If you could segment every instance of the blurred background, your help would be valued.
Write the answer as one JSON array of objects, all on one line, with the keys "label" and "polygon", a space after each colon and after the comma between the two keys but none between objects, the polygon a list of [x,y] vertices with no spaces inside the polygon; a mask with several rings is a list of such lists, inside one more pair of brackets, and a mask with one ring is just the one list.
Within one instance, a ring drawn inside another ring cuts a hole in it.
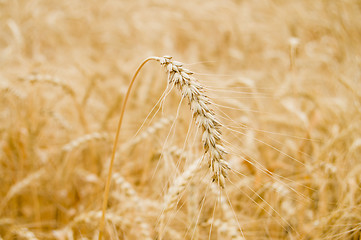
[{"label": "blurred background", "polygon": [[190,164],[202,155],[203,149],[186,101],[182,101],[176,90],[172,90],[162,102],[158,103],[167,87],[167,76],[159,63],[148,63],[142,70],[135,85],[127,108],[115,167],[106,227],[106,239],[359,239],[361,234],[360,178],[361,74],[361,2],[357,0],[328,1],[242,0],[212,1],[140,1],[80,1],[0,0],[0,239],[97,239],[101,205],[107,168],[123,97],[137,66],[147,57],[169,55],[195,73],[211,100],[217,117],[223,125],[222,130],[231,168],[227,185],[221,195],[212,189],[207,169],[194,176],[179,194],[177,204],[168,212],[164,212],[164,197],[176,178],[182,175]]}]

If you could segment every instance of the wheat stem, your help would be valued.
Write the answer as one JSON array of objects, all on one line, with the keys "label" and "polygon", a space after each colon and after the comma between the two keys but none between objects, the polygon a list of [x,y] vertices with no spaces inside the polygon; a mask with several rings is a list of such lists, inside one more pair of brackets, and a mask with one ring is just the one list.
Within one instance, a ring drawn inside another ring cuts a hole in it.
[{"label": "wheat stem", "polygon": [[150,57],[143,61],[138,68],[135,73],[131,81],[127,91],[124,99],[118,124],[112,152],[111,158],[109,166],[108,174],[105,187],[103,199],[102,212],[102,216],[100,222],[99,229],[99,233],[98,240],[101,240],[103,235],[104,228],[105,222],[105,217],[108,200],[109,196],[109,192],[112,175],[113,164],[114,162],[117,144],[121,127],[128,98],[129,98],[130,92],[135,80],[141,69],[148,61],[153,60],[156,58]]}]

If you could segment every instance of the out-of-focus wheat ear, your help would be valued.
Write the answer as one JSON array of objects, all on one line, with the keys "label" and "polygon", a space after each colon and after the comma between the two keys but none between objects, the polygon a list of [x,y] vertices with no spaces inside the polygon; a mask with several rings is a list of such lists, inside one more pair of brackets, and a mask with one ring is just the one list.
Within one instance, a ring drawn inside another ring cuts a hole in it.
[{"label": "out-of-focus wheat ear", "polygon": [[17,235],[19,237],[23,239],[30,240],[38,240],[38,239],[33,232],[32,232],[27,228],[23,227],[21,228],[15,228],[13,231],[13,233]]},{"label": "out-of-focus wheat ear", "polygon": [[226,152],[222,144],[221,123],[216,119],[214,111],[211,108],[211,102],[205,93],[202,87],[193,76],[193,72],[183,67],[182,63],[172,60],[172,57],[167,56],[156,58],[165,69],[168,75],[168,82],[178,88],[184,98],[187,98],[194,118],[198,125],[202,130],[202,139],[205,151],[208,156],[210,169],[213,171],[213,181],[217,182],[220,186],[224,187],[225,179],[227,176],[227,172],[230,168],[224,158]]},{"label": "out-of-focus wheat ear", "polygon": [[160,119],[153,124],[147,128],[137,136],[133,139],[129,141],[122,145],[122,148],[123,150],[131,147],[137,144],[143,140],[148,138],[150,136],[156,134],[156,132],[162,129],[166,126],[167,126],[173,122],[174,118],[173,116],[169,116]]},{"label": "out-of-focus wheat ear", "polygon": [[227,197],[221,195],[221,189],[216,185],[212,184],[211,189],[212,192],[217,196],[220,201],[220,205],[223,213],[222,219],[219,224],[219,231],[230,239],[235,240],[245,240],[245,239],[242,235],[240,227],[234,215],[234,213],[230,205],[229,205]]},{"label": "out-of-focus wheat ear", "polygon": [[135,220],[135,221],[138,225],[140,229],[140,235],[142,240],[152,240],[153,238],[151,236],[150,231],[151,233],[149,224],[145,222],[143,218],[138,216]]},{"label": "out-of-focus wheat ear", "polygon": [[226,199],[222,197],[221,202],[221,207],[223,211],[224,215],[223,223],[220,228],[221,233],[222,232],[231,239],[234,240],[245,240],[245,238],[241,235],[239,227],[237,222],[235,219],[234,214]]},{"label": "out-of-focus wheat ear", "polygon": [[[185,160],[186,159],[188,154],[190,154],[183,148],[181,148],[175,145],[174,146],[170,146],[170,147],[166,149],[166,151],[169,155],[177,158],[181,160]],[[162,154],[161,152],[160,154]],[[164,155],[164,152],[163,153]]]},{"label": "out-of-focus wheat ear", "polygon": [[342,76],[339,76],[337,79],[339,83],[340,83],[347,89],[353,93],[351,94],[353,94],[357,97],[360,102],[361,100],[361,93],[357,90],[360,89],[355,86],[352,86],[352,84]]},{"label": "out-of-focus wheat ear", "polygon": [[[70,229],[75,229],[74,232],[79,226],[77,225],[81,224],[86,223],[89,228],[93,227],[97,226],[96,225],[102,217],[102,211],[90,211],[79,214],[75,217],[71,223],[66,226],[72,228]],[[110,211],[106,216],[106,221],[112,226],[123,228],[132,224],[132,220],[125,218],[118,213]],[[95,233],[98,237],[96,230]]]},{"label": "out-of-focus wheat ear", "polygon": [[[146,211],[144,202],[143,201],[138,195],[130,183],[125,180],[119,173],[114,173],[113,176],[114,181],[116,185],[127,198],[127,201],[131,201],[135,209],[140,213],[142,213]],[[143,217],[139,214],[135,220],[140,229],[140,234],[142,238],[143,239],[148,240],[152,240],[150,227],[148,223],[144,221]]]},{"label": "out-of-focus wheat ear", "polygon": [[199,159],[195,161],[185,169],[183,173],[176,178],[170,187],[165,195],[163,200],[164,204],[163,210],[165,214],[171,210],[175,207],[179,199],[179,196],[182,194],[186,187],[190,182],[190,181],[196,174],[201,168],[201,160],[203,159]]},{"label": "out-of-focus wheat ear", "polygon": [[47,172],[43,168],[29,175],[23,179],[12,186],[0,203],[0,216],[2,212],[7,203],[15,196],[20,193],[20,192],[26,188],[31,184],[33,184],[39,179]]},{"label": "out-of-focus wheat ear", "polygon": [[[7,93],[12,94],[14,96],[19,100],[24,100],[26,96],[24,93],[23,93],[18,89],[14,87],[0,83],[0,91],[4,93],[4,94]],[[3,80],[1,79],[0,79],[1,82]]]},{"label": "out-of-focus wheat ear", "polygon": [[72,240],[74,239],[74,234],[72,228],[69,226],[67,226],[61,229],[54,230],[52,231],[52,235],[55,239],[60,240],[65,240],[63,239]]},{"label": "out-of-focus wheat ear", "polygon": [[46,74],[32,74],[27,77],[23,79],[22,78],[19,80],[24,80],[29,82],[32,83],[46,83],[60,88],[72,98],[78,113],[80,121],[86,133],[87,131],[88,133],[88,125],[86,119],[84,115],[84,112],[82,107],[78,100],[77,100],[75,91],[73,89],[58,78],[57,77]]},{"label": "out-of-focus wheat ear", "polygon": [[46,74],[31,74],[25,78],[25,80],[30,82],[31,83],[45,83],[50,84],[54,86],[60,87],[66,93],[72,96],[74,96],[76,95],[74,90],[69,86],[63,82],[58,78],[57,77]]},{"label": "out-of-focus wheat ear", "polygon": [[[90,212],[86,212],[79,215],[71,222],[70,226],[75,227],[77,224],[82,223],[86,223],[93,224],[101,219],[102,213],[101,211],[88,211]],[[112,213],[108,213],[106,217],[106,220],[112,223],[117,226],[128,225],[130,224],[128,219],[126,219],[122,217],[117,214]]]},{"label": "out-of-focus wheat ear", "polygon": [[189,228],[190,236],[191,234],[193,240],[198,240],[199,238],[198,219],[200,209],[199,202],[198,189],[194,181],[191,181],[188,190],[189,188],[188,201],[188,214]]},{"label": "out-of-focus wheat ear", "polygon": [[175,208],[180,198],[179,198],[183,193],[186,188],[194,176],[196,176],[198,171],[201,169],[202,159],[202,158],[195,161],[185,169],[183,173],[176,178],[168,190],[163,199],[163,211],[160,222],[159,232],[160,240],[163,237],[165,228],[165,218],[168,212]]},{"label": "out-of-focus wheat ear", "polygon": [[49,111],[48,113],[62,128],[66,130],[71,130],[74,128],[71,125],[60,113],[52,111]]},{"label": "out-of-focus wheat ear", "polygon": [[62,147],[62,151],[67,152],[71,152],[82,145],[92,141],[110,141],[110,136],[108,133],[100,132],[95,132],[93,133],[84,135],[78,138],[73,140]]},{"label": "out-of-focus wheat ear", "polygon": [[84,135],[78,138],[77,138],[66,144],[62,147],[61,159],[63,159],[61,165],[59,173],[63,178],[67,177],[70,173],[67,169],[71,162],[71,157],[70,159],[69,154],[81,146],[93,142],[97,141],[110,142],[111,136],[110,138],[110,134],[103,132],[95,132],[93,133]]}]

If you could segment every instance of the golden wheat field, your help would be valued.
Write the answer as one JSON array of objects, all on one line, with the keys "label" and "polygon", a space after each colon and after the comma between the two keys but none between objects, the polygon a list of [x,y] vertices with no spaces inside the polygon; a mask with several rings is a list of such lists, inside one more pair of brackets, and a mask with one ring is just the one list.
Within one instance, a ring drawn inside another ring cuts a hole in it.
[{"label": "golden wheat field", "polygon": [[[177,240],[344,239],[361,239],[361,2],[357,0],[265,0],[185,1],[140,0],[126,1],[106,0],[100,1],[0,0],[0,240],[71,240],[76,239]],[[123,106],[130,81],[137,72],[125,109]],[[117,126],[123,108],[124,116],[117,141]]]}]

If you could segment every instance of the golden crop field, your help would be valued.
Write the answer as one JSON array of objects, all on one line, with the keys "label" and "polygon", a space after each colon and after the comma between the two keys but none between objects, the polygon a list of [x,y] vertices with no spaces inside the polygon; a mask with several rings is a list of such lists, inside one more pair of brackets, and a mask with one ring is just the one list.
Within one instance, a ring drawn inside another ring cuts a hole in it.
[{"label": "golden crop field", "polygon": [[[0,240],[71,240],[75,239],[174,240],[192,239],[196,240],[327,239],[361,239],[361,2],[357,0],[283,0],[167,1],[161,0],[105,1],[0,0]],[[126,93],[133,76],[138,73],[125,108]],[[118,141],[115,141],[121,110],[125,110]]]}]

